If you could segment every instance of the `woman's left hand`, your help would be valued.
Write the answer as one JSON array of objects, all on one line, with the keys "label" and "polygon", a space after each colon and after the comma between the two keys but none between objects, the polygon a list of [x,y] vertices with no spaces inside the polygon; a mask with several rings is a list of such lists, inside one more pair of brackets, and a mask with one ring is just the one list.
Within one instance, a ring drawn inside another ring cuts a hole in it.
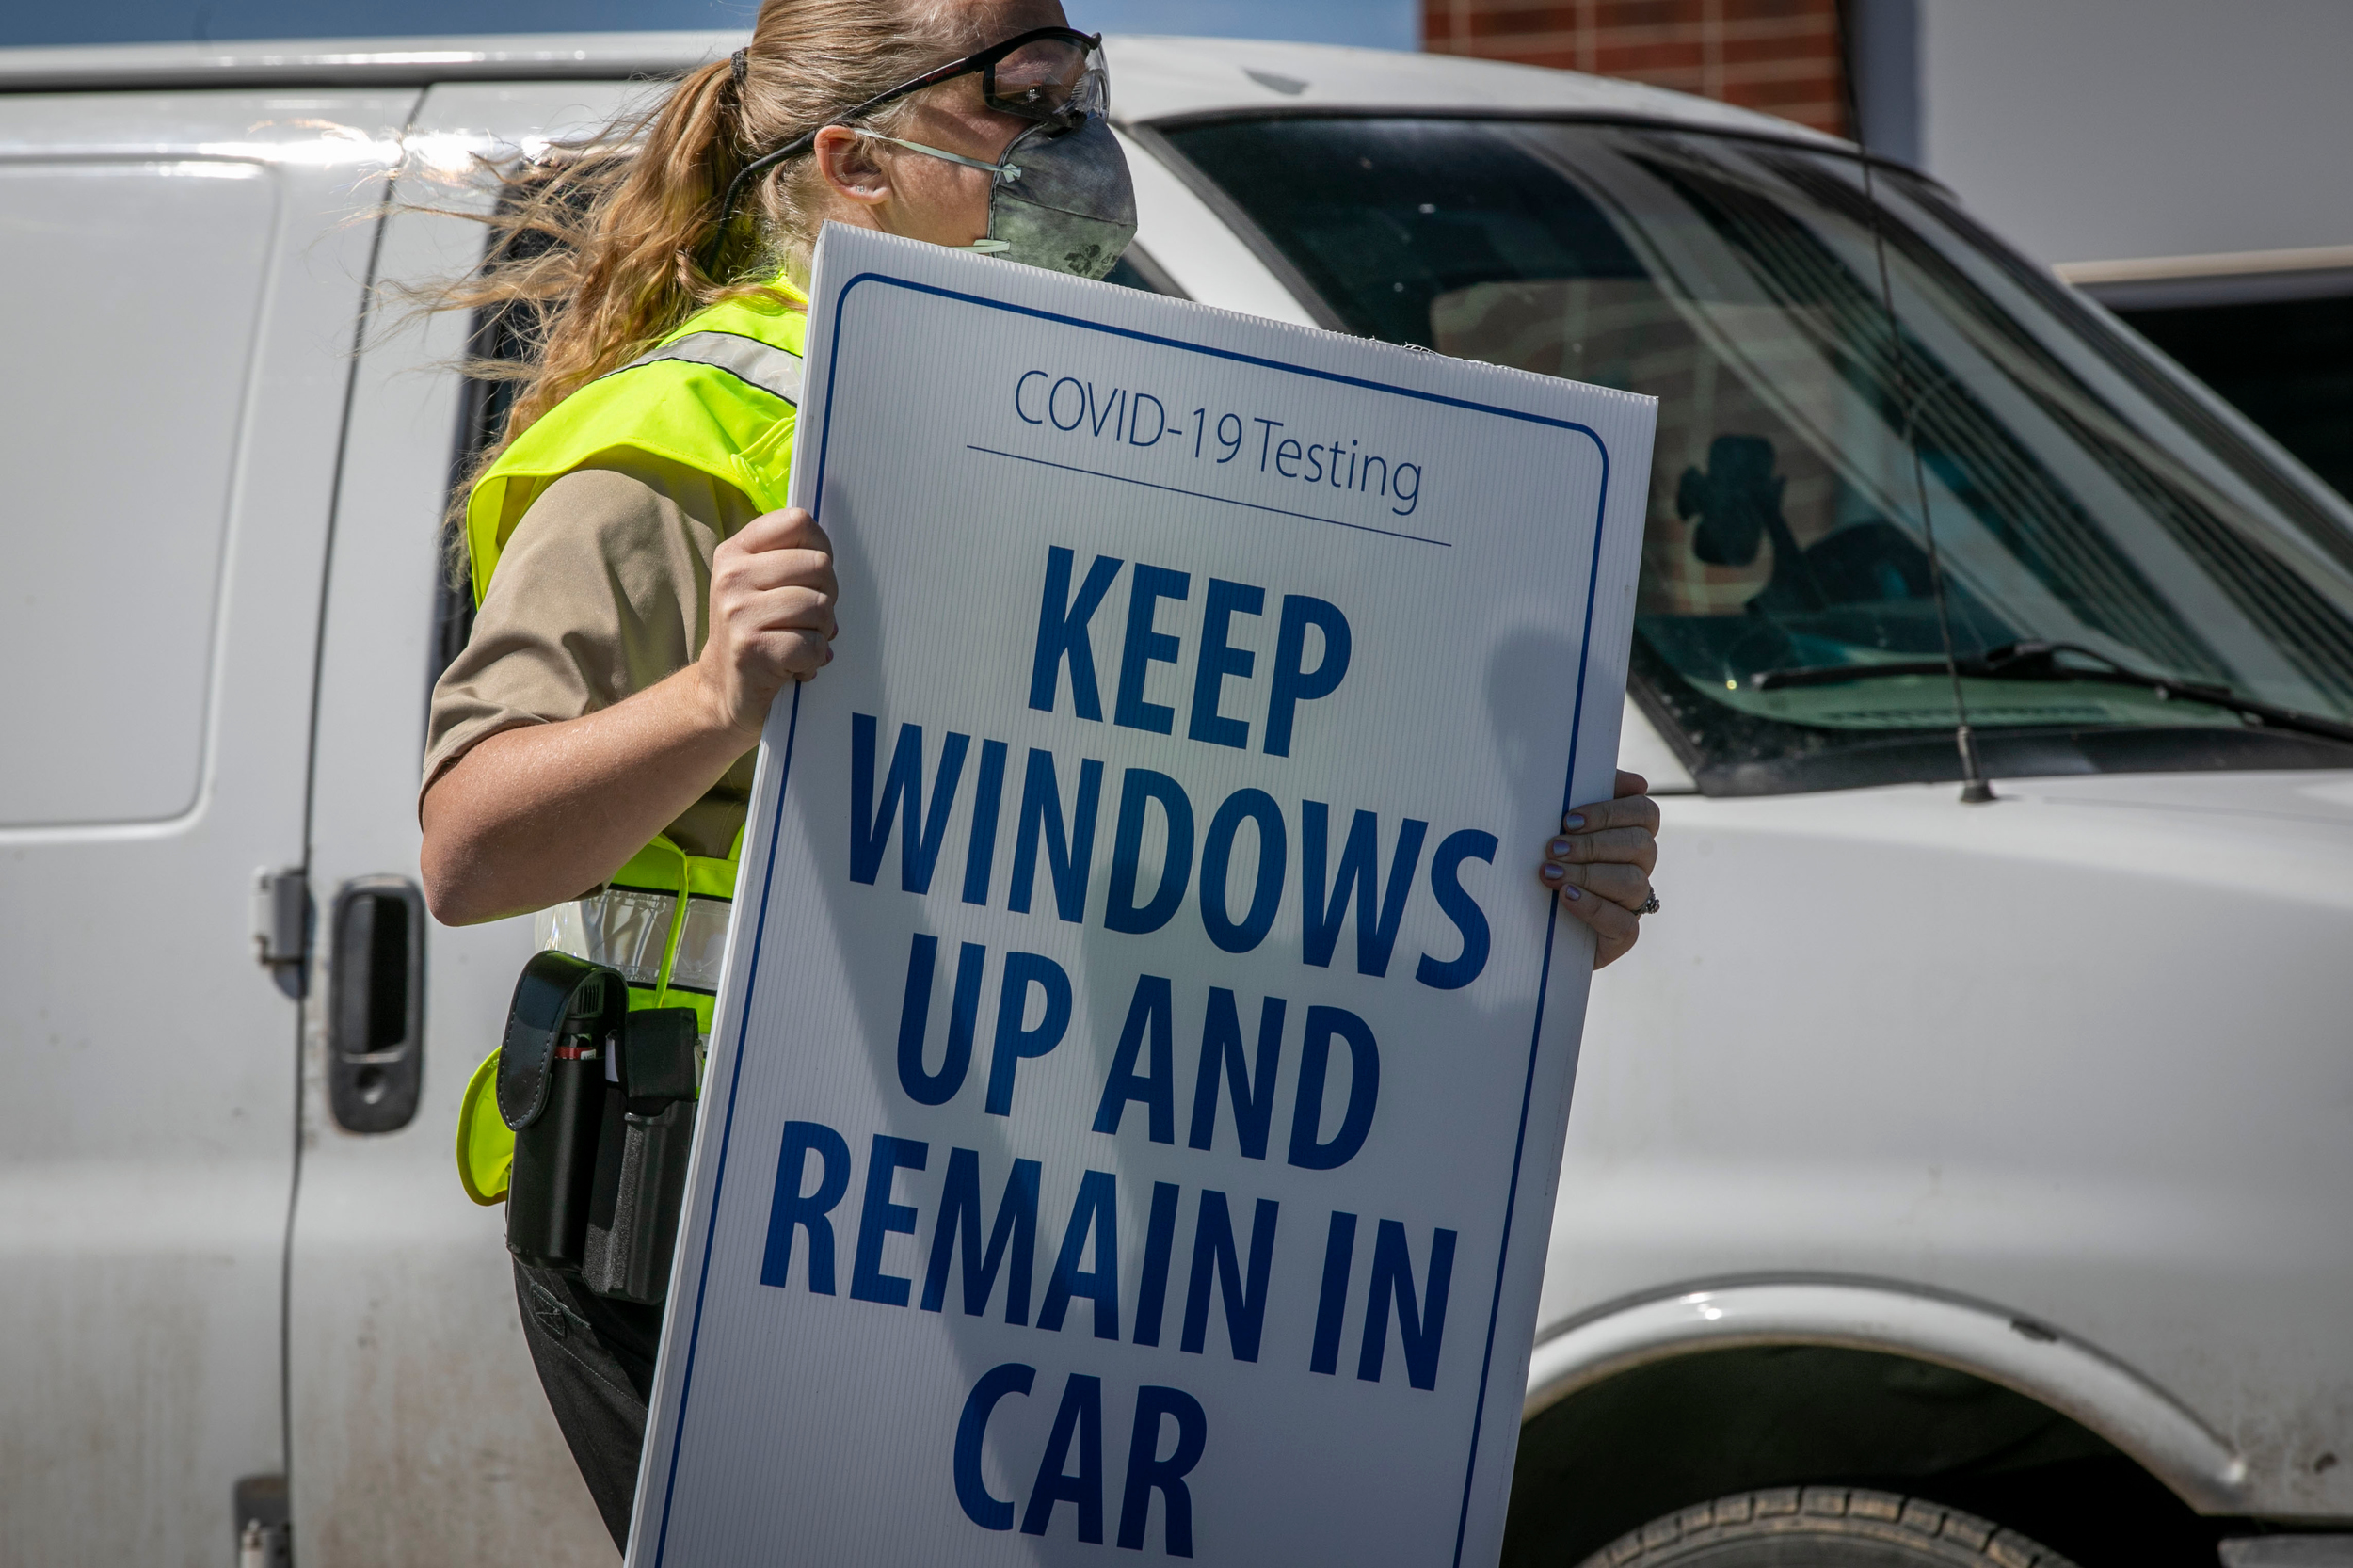
[{"label": "woman's left hand", "polygon": [[1640,916],[1657,908],[1649,876],[1656,864],[1659,813],[1641,775],[1621,770],[1617,773],[1614,800],[1577,808],[1563,817],[1561,833],[1547,841],[1537,879],[1555,892],[1561,906],[1592,927],[1598,936],[1593,968],[1604,968],[1631,950],[1640,936]]}]

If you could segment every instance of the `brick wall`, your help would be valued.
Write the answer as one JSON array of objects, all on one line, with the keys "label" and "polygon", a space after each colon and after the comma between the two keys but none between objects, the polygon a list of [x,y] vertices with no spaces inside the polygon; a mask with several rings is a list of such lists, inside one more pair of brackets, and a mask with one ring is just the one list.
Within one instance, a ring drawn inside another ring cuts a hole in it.
[{"label": "brick wall", "polygon": [[1846,134],[1838,37],[1837,0],[1423,0],[1425,49],[1617,76],[1701,95],[1776,115],[1833,134]]}]

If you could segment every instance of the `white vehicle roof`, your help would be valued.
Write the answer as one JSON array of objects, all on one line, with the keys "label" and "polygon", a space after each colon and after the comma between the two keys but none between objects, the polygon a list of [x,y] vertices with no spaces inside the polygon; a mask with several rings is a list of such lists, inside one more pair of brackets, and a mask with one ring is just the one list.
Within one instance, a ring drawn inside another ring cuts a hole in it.
[{"label": "white vehicle roof", "polygon": [[[1301,43],[1155,36],[1115,36],[1108,40],[1117,118],[1127,122],[1151,122],[1223,112],[1352,110],[1538,114],[1665,123],[1836,147],[1845,143],[1790,121],[1689,95],[1615,79],[1453,56]],[[597,79],[673,73],[718,57],[744,41],[743,33],[696,31],[443,37],[49,47],[0,50],[0,92],[335,85],[398,85],[456,80]]]},{"label": "white vehicle roof", "polygon": [[1836,140],[1786,120],[1689,95],[1617,79],[1456,56],[1325,45],[1224,39],[1124,36],[1109,40],[1114,108],[1121,119],[1143,123],[1216,112],[1280,110],[1400,110],[1542,114],[1646,120],[1840,145]]}]

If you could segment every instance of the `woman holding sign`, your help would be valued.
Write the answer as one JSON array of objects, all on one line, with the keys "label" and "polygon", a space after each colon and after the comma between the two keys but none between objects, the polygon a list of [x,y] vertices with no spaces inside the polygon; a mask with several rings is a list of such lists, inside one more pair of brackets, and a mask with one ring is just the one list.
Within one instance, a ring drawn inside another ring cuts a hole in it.
[{"label": "woman holding sign", "polygon": [[[553,942],[629,976],[632,1006],[694,1007],[708,1029],[757,744],[774,697],[831,662],[836,583],[829,541],[807,511],[767,510],[792,463],[810,249],[823,222],[851,224],[1093,278],[1109,271],[1135,228],[1126,164],[1108,124],[1100,40],[1067,29],[1056,0],[767,0],[748,47],[687,75],[651,113],[509,179],[488,264],[436,305],[501,312],[528,325],[513,410],[469,489],[465,535],[479,618],[433,694],[421,807],[424,882],[436,917],[457,925],[547,910]],[[627,1530],[662,1308],[592,1295],[576,1277],[516,1265],[524,1324],[550,1400],[616,1543]],[[1598,935],[1597,966],[1627,952],[1648,907],[1657,814],[1638,776],[1620,774],[1617,799],[1573,811],[1541,852],[1536,875]],[[460,1174],[477,1201],[499,1201],[512,1147],[478,1072],[460,1130]]]}]

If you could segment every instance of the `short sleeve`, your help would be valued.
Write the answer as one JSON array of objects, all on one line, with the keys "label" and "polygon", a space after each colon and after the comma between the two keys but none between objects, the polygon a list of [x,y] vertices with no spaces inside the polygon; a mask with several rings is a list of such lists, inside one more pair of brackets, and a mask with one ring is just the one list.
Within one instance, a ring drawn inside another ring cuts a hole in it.
[{"label": "short sleeve", "polygon": [[[478,742],[505,728],[573,719],[612,705],[680,671],[698,656],[707,634],[710,566],[715,545],[756,515],[742,493],[698,471],[631,454],[614,454],[613,461],[574,471],[551,484],[520,520],[500,561],[466,647],[436,681],[429,709],[422,786],[425,789]],[[727,853],[719,847],[681,844],[692,853]]]}]

